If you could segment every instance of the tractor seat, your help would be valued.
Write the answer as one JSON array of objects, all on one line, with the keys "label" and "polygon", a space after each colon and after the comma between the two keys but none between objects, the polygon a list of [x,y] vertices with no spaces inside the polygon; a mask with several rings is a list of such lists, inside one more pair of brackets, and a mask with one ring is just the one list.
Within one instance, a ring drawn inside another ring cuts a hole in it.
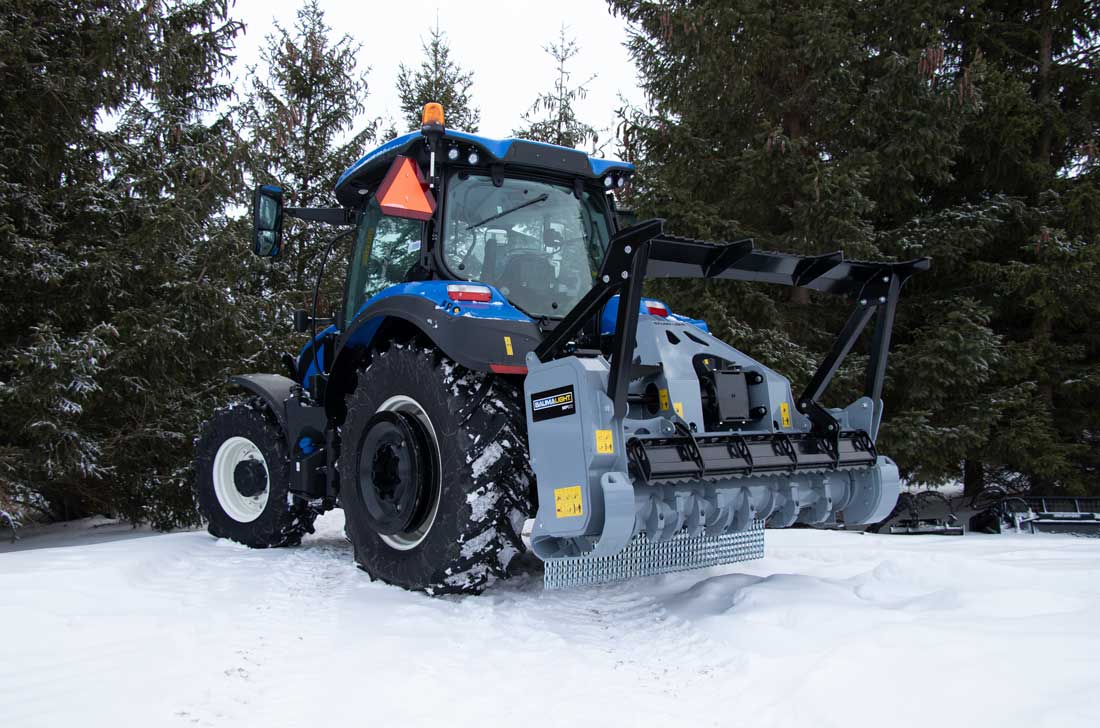
[{"label": "tractor seat", "polygon": [[516,253],[507,258],[503,271],[495,283],[501,291],[523,307],[525,303],[537,302],[551,291],[555,282],[555,270],[543,255],[535,253]]}]

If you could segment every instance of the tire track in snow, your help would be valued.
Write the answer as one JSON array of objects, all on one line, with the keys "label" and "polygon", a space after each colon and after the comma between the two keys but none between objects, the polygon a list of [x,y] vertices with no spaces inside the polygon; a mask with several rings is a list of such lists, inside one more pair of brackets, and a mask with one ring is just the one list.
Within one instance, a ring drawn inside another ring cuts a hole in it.
[{"label": "tire track in snow", "polygon": [[[248,622],[239,632],[237,638],[206,666],[207,678],[217,687],[203,695],[185,695],[179,700],[180,708],[173,713],[182,721],[194,725],[254,722],[258,715],[271,715],[280,725],[275,708],[279,705],[301,703],[302,697],[293,687],[300,672],[323,674],[324,650],[331,649],[331,641],[323,637],[331,622],[331,608],[352,585],[348,579],[364,577],[353,564],[351,549],[342,538],[329,537],[308,540],[298,547],[257,551],[244,549],[242,558],[271,562],[260,566],[259,576],[252,590],[253,603],[238,607],[238,616]],[[257,564],[239,564],[253,571]]]},{"label": "tire track in snow", "polygon": [[[659,601],[634,585],[615,585],[575,591],[544,592],[536,575],[499,585],[481,597],[433,599],[368,580],[353,564],[349,546],[328,534],[297,549],[279,550],[275,562],[264,565],[265,577],[256,594],[266,628],[239,642],[216,681],[238,698],[185,702],[180,712],[200,724],[263,719],[285,724],[314,718],[302,713],[302,694],[326,693],[330,702],[319,710],[336,718],[353,713],[354,704],[339,696],[356,681],[342,673],[362,674],[380,695],[373,708],[380,724],[401,718],[402,711],[423,715],[446,712],[446,705],[457,699],[471,715],[490,710],[525,718],[530,725],[585,719],[584,709],[556,703],[554,711],[532,710],[532,691],[522,675],[544,675],[558,665],[569,669],[556,674],[557,690],[569,693],[601,693],[610,689],[634,696],[655,715],[677,718],[676,700],[693,695],[713,695],[714,681],[736,659],[686,621],[668,613]],[[400,703],[403,682],[429,691],[410,706]],[[486,694],[485,685],[499,686]]]},{"label": "tire track in snow", "polygon": [[626,583],[573,590],[545,592],[539,584],[526,584],[521,591],[511,592],[510,584],[487,596],[496,602],[495,613],[507,612],[509,618],[500,631],[532,634],[549,633],[556,637],[558,658],[573,665],[582,660],[598,685],[619,684],[621,693],[639,704],[631,706],[630,714],[664,714],[674,721],[678,717],[676,705],[681,701],[700,699],[712,700],[717,686],[713,679],[738,668],[745,659],[695,627],[692,623],[669,613],[655,593],[665,585],[669,577],[654,577]]}]

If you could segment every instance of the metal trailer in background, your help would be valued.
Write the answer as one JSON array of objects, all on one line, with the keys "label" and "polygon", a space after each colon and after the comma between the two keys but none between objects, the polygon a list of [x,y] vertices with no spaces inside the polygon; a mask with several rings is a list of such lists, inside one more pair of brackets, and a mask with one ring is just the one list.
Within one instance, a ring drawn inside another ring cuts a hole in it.
[{"label": "metal trailer in background", "polygon": [[993,533],[1017,532],[1022,533],[1065,533],[1085,536],[1100,537],[1100,497],[1039,496],[1010,494],[1000,489],[986,489],[974,502],[982,508],[969,519],[970,532]]},{"label": "metal trailer in background", "polygon": [[936,490],[925,490],[917,492],[901,492],[894,510],[883,520],[866,528],[868,532],[895,535],[940,535],[961,536],[965,532],[957,514],[955,505],[951,498]]}]

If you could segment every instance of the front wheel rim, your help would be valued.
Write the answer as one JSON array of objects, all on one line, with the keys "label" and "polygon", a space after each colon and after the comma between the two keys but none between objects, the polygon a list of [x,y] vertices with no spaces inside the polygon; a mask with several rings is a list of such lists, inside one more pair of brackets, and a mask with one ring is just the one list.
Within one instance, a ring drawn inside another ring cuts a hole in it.
[{"label": "front wheel rim", "polygon": [[[236,436],[223,441],[216,454],[212,469],[212,476],[215,495],[220,506],[227,516],[240,523],[250,523],[260,517],[267,505],[270,493],[270,474],[265,458],[257,445],[247,438]],[[235,474],[238,470],[238,466],[249,461],[256,462],[262,465],[265,480],[263,489],[258,494],[249,496],[242,493],[235,480]]]}]

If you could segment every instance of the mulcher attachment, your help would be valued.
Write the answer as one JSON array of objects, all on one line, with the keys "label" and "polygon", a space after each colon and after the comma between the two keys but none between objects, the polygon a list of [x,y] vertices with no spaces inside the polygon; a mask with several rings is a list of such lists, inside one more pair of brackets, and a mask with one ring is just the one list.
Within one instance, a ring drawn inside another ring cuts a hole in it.
[{"label": "mulcher attachment", "polygon": [[[911,274],[929,267],[926,259],[904,263],[862,263],[844,260],[842,254],[808,257],[754,251],[751,240],[719,245],[665,236],[657,219],[623,230],[612,239],[595,286],[527,358],[525,390],[531,463],[537,478],[539,508],[531,533],[531,549],[546,562],[546,585],[559,588],[731,563],[763,555],[763,525],[823,524],[842,512],[846,524],[877,523],[892,511],[899,493],[898,467],[874,447],[883,408],[880,398],[896,300],[901,287]],[[795,398],[787,379],[679,316],[640,316],[642,283],[647,275],[736,279],[779,283],[849,296],[859,303],[802,396]],[[826,409],[818,400],[861,332],[877,314],[865,395],[844,409]],[[599,352],[577,349],[585,327],[601,312],[614,313],[615,331]]]}]

